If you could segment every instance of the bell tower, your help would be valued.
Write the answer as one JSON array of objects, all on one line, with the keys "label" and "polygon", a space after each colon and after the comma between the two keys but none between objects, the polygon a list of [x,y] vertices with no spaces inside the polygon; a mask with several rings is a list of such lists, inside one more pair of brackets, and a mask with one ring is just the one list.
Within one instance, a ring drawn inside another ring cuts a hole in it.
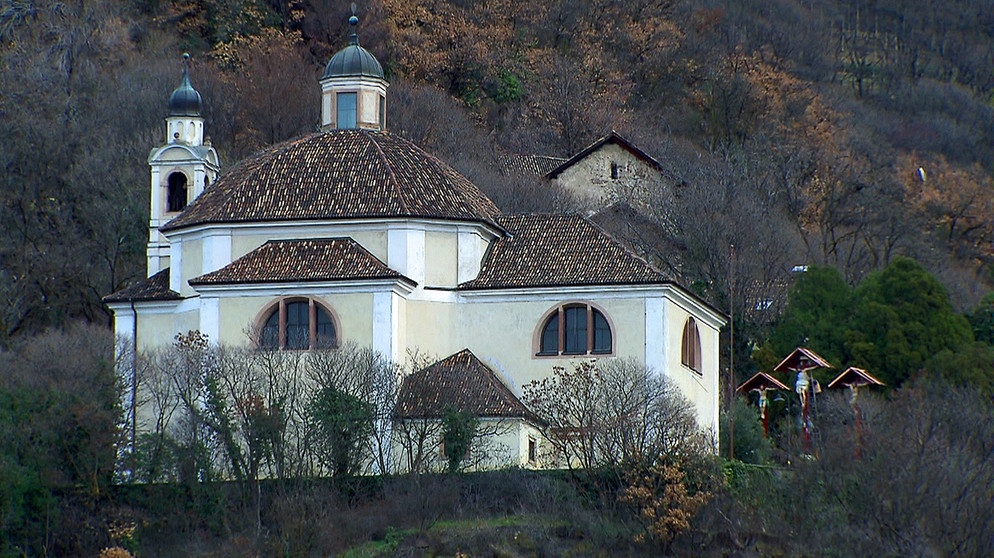
[{"label": "bell tower", "polygon": [[147,247],[147,275],[151,276],[169,266],[169,240],[159,232],[159,227],[178,215],[216,179],[220,169],[218,154],[204,134],[204,120],[201,113],[203,103],[200,93],[192,87],[189,75],[189,54],[184,54],[184,66],[180,85],[171,94],[168,104],[168,115],[165,120],[166,126],[166,143],[152,150],[148,159],[151,171],[149,239]]},{"label": "bell tower", "polygon": [[359,45],[358,35],[355,30],[359,19],[354,15],[348,20],[353,30],[350,36],[349,45],[335,54],[327,64],[320,80],[322,90],[321,121],[321,130],[350,129],[386,130],[386,90],[388,86],[381,64],[371,53]]}]

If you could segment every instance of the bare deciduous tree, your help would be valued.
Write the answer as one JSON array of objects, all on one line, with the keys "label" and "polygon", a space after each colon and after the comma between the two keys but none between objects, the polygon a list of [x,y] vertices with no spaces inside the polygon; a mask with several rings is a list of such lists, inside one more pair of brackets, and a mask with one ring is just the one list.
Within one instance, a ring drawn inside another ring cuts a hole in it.
[{"label": "bare deciduous tree", "polygon": [[697,425],[693,407],[666,378],[631,359],[613,359],[604,363],[588,361],[578,362],[571,371],[558,366],[549,378],[527,384],[523,388],[525,404],[549,424],[546,434],[565,466],[589,468],[604,465],[616,466],[654,460],[657,455],[695,454],[713,450],[713,444]]}]

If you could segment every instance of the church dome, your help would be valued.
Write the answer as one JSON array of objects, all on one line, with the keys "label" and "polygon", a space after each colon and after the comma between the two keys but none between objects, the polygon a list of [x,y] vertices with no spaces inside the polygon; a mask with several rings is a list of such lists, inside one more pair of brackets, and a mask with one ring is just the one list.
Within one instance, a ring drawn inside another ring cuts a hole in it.
[{"label": "church dome", "polygon": [[212,223],[276,222],[377,218],[416,218],[495,223],[500,212],[494,203],[476,186],[448,165],[403,138],[384,132],[365,130],[332,130],[309,135],[274,146],[239,163],[210,186],[179,216],[160,229],[165,231]]},{"label": "church dome", "polygon": [[384,73],[381,65],[371,53],[359,45],[357,36],[353,34],[350,41],[350,45],[336,53],[327,64],[321,79],[358,76],[384,79]]},{"label": "church dome", "polygon": [[[181,83],[171,94],[168,105],[169,116],[200,116],[202,107],[202,96],[192,86],[189,77],[188,68],[184,68]],[[190,55],[184,55],[187,59]]]}]

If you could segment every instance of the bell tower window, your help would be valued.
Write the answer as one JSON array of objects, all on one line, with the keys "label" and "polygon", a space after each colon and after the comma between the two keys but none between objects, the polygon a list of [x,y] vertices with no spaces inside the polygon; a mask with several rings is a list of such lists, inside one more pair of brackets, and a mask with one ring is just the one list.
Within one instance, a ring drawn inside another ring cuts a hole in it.
[{"label": "bell tower window", "polygon": [[187,176],[181,172],[174,172],[168,176],[167,199],[167,211],[172,212],[178,212],[183,210],[187,204]]},{"label": "bell tower window", "polygon": [[357,127],[357,94],[353,92],[351,93],[338,93],[336,98],[337,104],[337,127],[340,129],[353,129]]}]

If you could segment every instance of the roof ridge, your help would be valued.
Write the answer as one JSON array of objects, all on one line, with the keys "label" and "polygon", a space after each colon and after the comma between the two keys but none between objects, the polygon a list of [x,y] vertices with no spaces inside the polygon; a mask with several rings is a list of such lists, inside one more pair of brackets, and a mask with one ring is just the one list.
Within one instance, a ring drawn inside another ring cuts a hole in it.
[{"label": "roof ridge", "polygon": [[646,266],[654,272],[666,277],[666,273],[659,269],[650,262],[632,250],[624,243],[615,238],[610,232],[589,218],[581,215],[581,219],[586,223],[602,234],[612,243],[624,252]]},{"label": "roof ridge", "polygon": [[392,163],[386,156],[379,144],[368,131],[362,132],[375,148],[381,160],[389,174],[391,185],[397,196],[400,205],[405,213],[411,212],[404,196],[400,183],[395,174]]}]

